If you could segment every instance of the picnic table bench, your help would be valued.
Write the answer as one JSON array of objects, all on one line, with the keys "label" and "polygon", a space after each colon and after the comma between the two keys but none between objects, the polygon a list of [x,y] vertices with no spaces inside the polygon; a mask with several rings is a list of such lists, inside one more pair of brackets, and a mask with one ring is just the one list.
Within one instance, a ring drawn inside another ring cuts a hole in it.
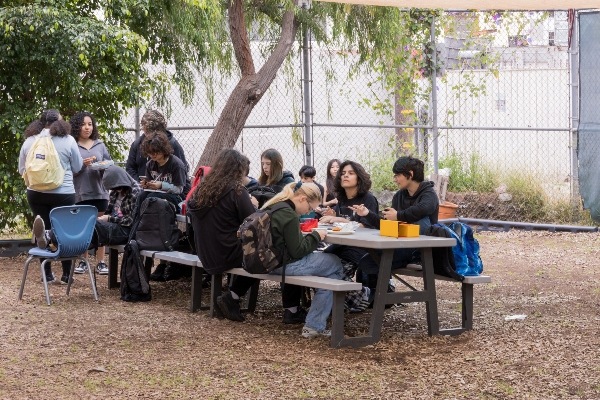
[{"label": "picnic table bench", "polygon": [[[394,276],[403,284],[408,287],[410,291],[387,293],[387,278],[382,278],[378,281],[369,335],[361,337],[345,337],[344,332],[344,300],[346,291],[360,290],[363,285],[359,283],[314,276],[286,276],[284,282],[305,287],[332,290],[334,294],[334,302],[332,312],[332,330],[331,347],[349,346],[358,347],[373,343],[379,340],[384,312],[384,305],[389,304],[419,302],[425,302],[429,335],[443,334],[448,335],[456,335],[473,328],[473,285],[491,282],[491,277],[484,275],[467,277],[461,282],[433,273],[433,262],[430,248],[450,246],[455,243],[454,239],[423,237],[403,241],[398,239],[380,237],[378,231],[360,228],[356,235],[345,236],[327,235],[326,242],[332,243],[363,246],[382,251],[380,276],[392,273],[390,267],[394,248],[417,247],[421,248],[424,269],[414,265],[393,271]],[[216,316],[216,298],[221,294],[222,274],[213,274],[209,304],[204,306],[201,302],[202,292],[202,264],[196,255],[177,251],[153,251],[143,250],[139,253],[145,257],[146,272],[149,274],[155,260],[170,261],[192,266],[192,279],[190,311],[194,312],[200,309],[210,309],[210,316]],[[460,327],[439,329],[435,280],[453,281],[461,284],[462,306],[462,322]],[[117,288],[118,253],[123,251],[124,246],[109,246],[109,288]],[[281,283],[281,276],[268,274],[251,274],[240,268],[234,268],[223,272],[228,274],[244,276]],[[249,292],[247,310],[254,312],[258,295],[258,283]],[[402,276],[409,276],[423,279],[423,289],[418,289],[409,284]]]}]

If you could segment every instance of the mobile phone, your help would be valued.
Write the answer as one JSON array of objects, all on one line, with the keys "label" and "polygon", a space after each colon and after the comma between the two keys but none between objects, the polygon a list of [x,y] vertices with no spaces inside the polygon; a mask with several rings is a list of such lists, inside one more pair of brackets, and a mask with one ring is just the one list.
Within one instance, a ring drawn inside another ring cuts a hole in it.
[{"label": "mobile phone", "polygon": [[147,180],[147,177],[145,176],[139,176],[139,179],[142,180]]}]

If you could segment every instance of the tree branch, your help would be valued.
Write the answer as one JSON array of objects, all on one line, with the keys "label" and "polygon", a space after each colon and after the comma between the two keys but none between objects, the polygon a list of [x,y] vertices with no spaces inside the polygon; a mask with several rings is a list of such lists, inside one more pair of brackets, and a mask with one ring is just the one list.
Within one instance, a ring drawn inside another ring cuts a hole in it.
[{"label": "tree branch", "polygon": [[231,0],[228,10],[229,18],[230,35],[232,42],[234,53],[242,74],[242,76],[246,76],[255,74],[255,68],[252,56],[248,34],[246,27],[243,5],[243,0]]}]

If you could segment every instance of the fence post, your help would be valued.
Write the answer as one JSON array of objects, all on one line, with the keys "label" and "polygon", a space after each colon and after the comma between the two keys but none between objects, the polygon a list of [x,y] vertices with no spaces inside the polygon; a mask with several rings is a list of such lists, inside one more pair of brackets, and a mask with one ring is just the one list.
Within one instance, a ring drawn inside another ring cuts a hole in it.
[{"label": "fence post", "polygon": [[431,83],[432,87],[431,91],[432,115],[432,136],[433,158],[433,167],[434,173],[438,174],[438,138],[437,93],[437,52],[435,28],[435,16],[432,16],[430,32],[430,38],[432,46],[432,64],[433,66],[431,74]]},{"label": "fence post", "polygon": [[134,124],[135,128],[135,137],[137,140],[140,136],[140,110],[139,106],[136,106],[135,109],[134,116],[135,120]]},{"label": "fence post", "polygon": [[[311,48],[310,37],[311,33],[304,23],[303,25],[302,31],[303,35],[302,57],[303,63],[303,77],[302,81],[303,87],[303,105],[304,111],[303,115],[304,119],[303,123],[304,127],[303,137],[304,153],[304,161],[305,165],[313,166],[314,162],[313,156],[314,150],[312,126],[312,95]],[[302,7],[306,9],[310,9],[310,0],[303,1]]]}]

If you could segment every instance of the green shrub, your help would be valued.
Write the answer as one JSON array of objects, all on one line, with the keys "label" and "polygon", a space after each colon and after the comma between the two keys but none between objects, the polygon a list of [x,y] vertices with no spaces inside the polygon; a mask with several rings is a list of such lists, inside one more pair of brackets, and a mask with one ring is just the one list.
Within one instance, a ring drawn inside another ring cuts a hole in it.
[{"label": "green shrub", "polygon": [[504,180],[507,186],[508,193],[512,194],[512,202],[517,208],[520,214],[519,221],[540,222],[547,220],[547,197],[540,183],[534,176],[526,174],[520,171],[516,171],[508,174]]},{"label": "green shrub", "polygon": [[439,164],[439,168],[449,168],[451,172],[448,185],[448,190],[454,192],[466,192],[473,191],[483,193],[493,191],[499,184],[498,174],[494,172],[488,167],[481,163],[480,156],[474,153],[467,158],[460,154],[454,152],[447,157],[440,160]]}]

